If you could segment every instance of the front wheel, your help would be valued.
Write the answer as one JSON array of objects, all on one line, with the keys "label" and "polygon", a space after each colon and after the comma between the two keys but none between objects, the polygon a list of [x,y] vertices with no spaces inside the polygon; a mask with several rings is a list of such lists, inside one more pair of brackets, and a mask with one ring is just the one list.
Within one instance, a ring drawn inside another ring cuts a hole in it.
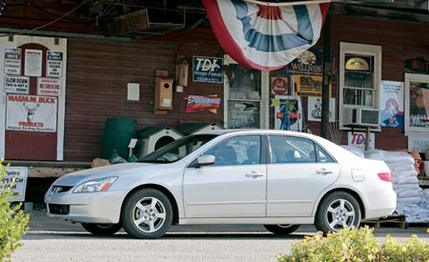
[{"label": "front wheel", "polygon": [[329,232],[336,232],[346,227],[358,227],[360,223],[361,217],[360,206],[357,200],[350,193],[338,191],[333,193],[329,195],[320,203],[316,216],[315,221],[315,225],[318,230],[326,234]]},{"label": "front wheel", "polygon": [[123,208],[121,216],[122,225],[127,233],[136,238],[149,238],[151,239],[158,238],[164,235],[172,223],[173,217],[173,211],[172,206],[167,196],[166,196],[160,191],[153,189],[143,189],[133,193],[126,201]]},{"label": "front wheel", "polygon": [[264,225],[265,228],[270,232],[280,235],[287,235],[292,233],[296,231],[300,226],[300,225],[281,224],[276,224],[278,225]]},{"label": "front wheel", "polygon": [[122,227],[121,224],[101,224],[85,223],[81,223],[82,226],[86,231],[95,235],[112,235],[119,231]]}]

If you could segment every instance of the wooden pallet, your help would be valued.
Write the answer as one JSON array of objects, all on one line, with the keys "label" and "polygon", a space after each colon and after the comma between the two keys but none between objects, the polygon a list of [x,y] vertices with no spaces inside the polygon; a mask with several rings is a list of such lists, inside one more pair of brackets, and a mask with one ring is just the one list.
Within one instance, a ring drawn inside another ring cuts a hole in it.
[{"label": "wooden pallet", "polygon": [[375,220],[376,219],[362,221],[361,226],[367,225],[371,227],[377,228],[384,227],[398,227],[404,229],[408,228],[408,224],[405,220],[405,216],[403,215],[393,215],[388,217]]}]

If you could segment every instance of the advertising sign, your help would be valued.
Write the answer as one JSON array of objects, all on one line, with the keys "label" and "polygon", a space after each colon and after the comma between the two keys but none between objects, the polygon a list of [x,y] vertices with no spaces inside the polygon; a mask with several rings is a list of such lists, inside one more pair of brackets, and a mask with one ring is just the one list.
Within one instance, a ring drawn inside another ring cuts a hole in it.
[{"label": "advertising sign", "polygon": [[288,82],[288,78],[282,77],[272,77],[271,80],[271,90],[273,95],[279,95],[283,96],[288,95],[289,87]]},{"label": "advertising sign", "polygon": [[[366,136],[365,132],[348,132],[348,145],[358,147],[364,149],[365,147]],[[368,148],[369,149],[375,149],[375,135],[374,133],[370,133]]]},{"label": "advertising sign", "polygon": [[321,49],[313,48],[312,49],[305,51],[300,55],[293,61],[287,65],[287,72],[294,74],[304,74],[321,75],[323,72],[323,53]]},{"label": "advertising sign", "polygon": [[404,85],[402,82],[386,81],[381,81],[380,104],[380,115],[381,119],[380,122],[382,127],[397,127],[404,128]]},{"label": "advertising sign", "polygon": [[42,50],[30,49],[26,49],[25,52],[25,62],[24,75],[29,76],[41,76],[42,72]]},{"label": "advertising sign", "polygon": [[272,101],[275,108],[275,129],[286,130],[298,131],[302,131],[302,111],[301,98],[298,96],[276,96]]},{"label": "advertising sign", "polygon": [[6,108],[7,106],[6,121],[6,130],[38,132],[56,132],[57,124],[57,98],[54,97],[23,95],[15,95],[9,94],[7,97],[7,101]]},{"label": "advertising sign", "polygon": [[223,58],[213,57],[209,57],[193,56],[192,71],[192,78],[194,82],[200,82],[219,83],[223,83],[224,71],[224,65]]},{"label": "advertising sign", "polygon": [[217,114],[217,110],[220,106],[221,100],[221,98],[206,96],[193,95],[189,95],[187,98],[186,105],[186,112],[189,113],[194,112],[209,111]]},{"label": "advertising sign", "polygon": [[63,53],[61,52],[48,50],[47,52],[46,75],[48,77],[54,77],[58,78],[62,76],[63,58]]},{"label": "advertising sign", "polygon": [[28,168],[26,167],[8,167],[6,170],[6,174],[2,181],[0,181],[0,186],[6,185],[13,181],[13,179],[15,179],[14,184],[12,188],[14,195],[9,198],[8,197],[8,201],[18,201],[22,202],[25,201],[25,196],[28,174]]},{"label": "advertising sign", "polygon": [[10,75],[20,75],[21,73],[21,49],[15,48],[6,48],[4,52],[4,66],[5,74]]},{"label": "advertising sign", "polygon": [[[308,121],[313,121],[320,122],[322,117],[322,98],[320,97],[315,97],[311,96],[309,97],[308,98]],[[329,107],[329,122],[335,122],[336,118],[336,102],[335,98],[330,98]]]},{"label": "advertising sign", "polygon": [[56,78],[38,78],[37,83],[37,95],[55,96],[59,96],[61,92],[61,83],[60,79]]},{"label": "advertising sign", "polygon": [[27,94],[29,93],[29,87],[30,85],[29,80],[30,82],[29,77],[21,76],[12,76],[6,75],[4,79],[4,89],[5,93]]},{"label": "advertising sign", "polygon": [[425,134],[413,133],[409,133],[408,136],[408,148],[409,152],[416,150],[417,152],[422,153],[426,153],[429,148],[429,136]]},{"label": "advertising sign", "polygon": [[294,95],[307,96],[321,96],[322,94],[322,76],[302,75],[294,75],[293,78],[293,85]]}]

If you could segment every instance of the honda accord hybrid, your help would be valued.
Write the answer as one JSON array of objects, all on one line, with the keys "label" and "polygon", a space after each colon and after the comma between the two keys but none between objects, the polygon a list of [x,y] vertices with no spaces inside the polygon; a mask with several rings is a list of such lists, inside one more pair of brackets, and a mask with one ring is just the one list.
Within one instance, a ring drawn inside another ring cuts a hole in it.
[{"label": "honda accord hybrid", "polygon": [[390,171],[384,162],[361,158],[329,141],[317,136],[298,132],[267,130],[221,130],[188,136],[173,142],[142,158],[139,162],[121,164],[85,170],[66,175],[56,180],[45,195],[48,215],[81,223],[84,229],[93,234],[114,234],[122,228],[130,235],[137,238],[158,238],[164,235],[171,225],[210,224],[262,224],[269,231],[276,234],[291,234],[302,224],[314,224],[319,231],[334,232],[346,227],[358,227],[362,219],[376,218],[392,214],[396,206],[396,195],[392,187]]}]

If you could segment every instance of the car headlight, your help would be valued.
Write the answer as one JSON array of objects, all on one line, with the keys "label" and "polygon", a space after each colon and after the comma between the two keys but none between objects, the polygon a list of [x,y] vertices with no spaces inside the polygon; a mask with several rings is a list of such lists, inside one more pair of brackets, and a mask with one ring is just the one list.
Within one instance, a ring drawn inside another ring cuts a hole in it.
[{"label": "car headlight", "polygon": [[72,192],[74,193],[83,193],[102,192],[107,191],[110,187],[117,179],[119,177],[107,177],[109,178],[104,178],[93,180],[88,181],[81,184]]}]

